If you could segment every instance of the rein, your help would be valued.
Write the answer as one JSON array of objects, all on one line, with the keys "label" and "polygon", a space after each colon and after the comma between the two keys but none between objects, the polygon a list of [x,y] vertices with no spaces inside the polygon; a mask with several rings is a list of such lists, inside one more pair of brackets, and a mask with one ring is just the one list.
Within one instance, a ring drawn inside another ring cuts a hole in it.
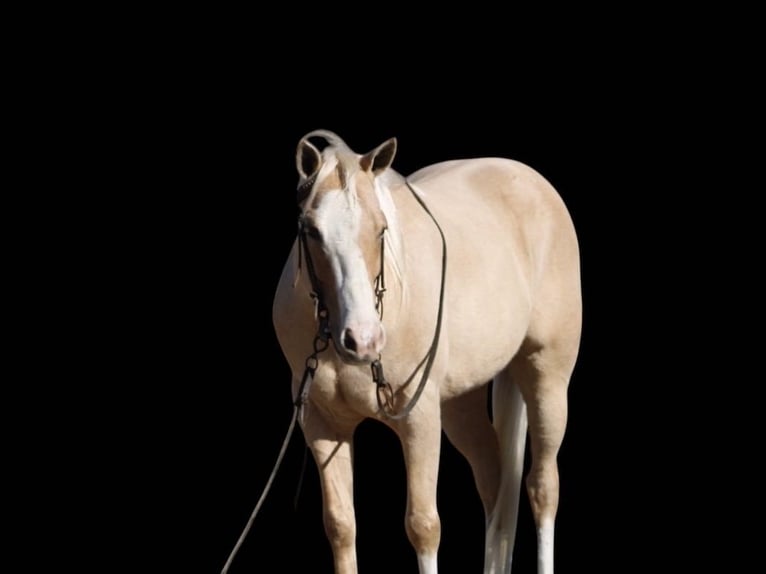
[{"label": "rein", "polygon": [[[307,244],[307,232],[299,218],[299,229],[298,264],[300,269],[304,256],[312,288],[311,296],[315,303],[315,315],[319,322],[318,329],[313,341],[313,351],[307,358],[298,393],[293,403],[293,415],[274,467],[265,487],[244,529],[222,569],[221,574],[227,574],[233,560],[245,539],[270,489],[280,466],[295,427],[296,420],[302,419],[303,409],[308,399],[309,390],[319,363],[318,355],[329,347],[331,332],[329,326],[329,315]],[[376,398],[382,413],[391,420],[399,420],[409,415],[422,394],[431,371],[437,353],[442,324],[446,277],[447,252],[446,239],[438,222],[423,200],[405,178],[405,183],[416,200],[433,221],[442,239],[442,262],[437,320],[432,341],[427,354],[417,368],[426,363],[417,388],[411,399],[399,413],[395,413],[393,407],[393,390],[390,384],[385,378],[380,357],[371,363],[372,380],[377,385]],[[386,290],[384,272],[384,234],[381,234],[381,263],[379,273],[375,280],[376,309],[381,319],[383,315],[383,296]],[[304,188],[313,186],[314,177],[299,188],[299,193],[309,194]]]},{"label": "rein", "polygon": [[222,569],[221,574],[227,574],[231,564],[250,530],[255,519],[273,483],[294,431],[296,420],[302,418],[303,407],[307,401],[310,380],[312,380],[318,366],[318,354],[325,350],[329,345],[329,336],[328,317],[326,309],[320,309],[318,313],[320,325],[313,342],[313,353],[307,358],[299,392],[293,404],[293,414],[290,423],[275,464],[264,489],[240,536]]},{"label": "rein", "polygon": [[[376,394],[379,407],[383,413],[391,420],[399,420],[409,415],[423,392],[432,368],[437,353],[442,324],[446,278],[447,252],[446,238],[438,222],[423,200],[415,191],[405,178],[405,183],[416,200],[433,221],[442,239],[442,260],[439,299],[437,318],[431,345],[425,358],[418,366],[426,362],[418,387],[407,405],[398,413],[393,412],[393,391],[391,385],[387,382],[383,373],[383,368],[380,358],[372,362],[371,367],[373,382],[377,385]],[[381,319],[382,317],[382,292],[381,294]],[[381,394],[385,394],[385,401],[381,398]],[[384,265],[381,260],[381,270]]]}]

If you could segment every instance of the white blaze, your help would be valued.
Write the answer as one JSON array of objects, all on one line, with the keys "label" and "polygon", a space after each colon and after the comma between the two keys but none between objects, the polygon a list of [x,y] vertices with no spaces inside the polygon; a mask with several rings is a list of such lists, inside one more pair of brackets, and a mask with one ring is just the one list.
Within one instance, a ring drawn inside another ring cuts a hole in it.
[{"label": "white blaze", "polygon": [[339,189],[325,192],[315,214],[316,224],[322,234],[324,246],[339,293],[339,326],[341,330],[346,327],[363,331],[378,326],[378,318],[374,303],[374,294],[365,260],[357,242],[361,219],[361,210],[354,194]]}]

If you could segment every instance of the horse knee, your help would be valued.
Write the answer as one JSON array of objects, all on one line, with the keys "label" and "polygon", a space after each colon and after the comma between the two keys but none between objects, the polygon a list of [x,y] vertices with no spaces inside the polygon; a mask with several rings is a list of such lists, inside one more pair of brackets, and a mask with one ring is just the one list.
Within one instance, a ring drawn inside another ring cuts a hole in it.
[{"label": "horse knee", "polygon": [[420,552],[425,551],[435,552],[439,545],[441,530],[439,514],[435,512],[411,512],[407,514],[406,523],[406,529],[409,540],[415,549]]},{"label": "horse knee", "polygon": [[324,516],[324,526],[326,535],[332,546],[336,548],[341,547],[349,547],[355,545],[356,527],[353,515],[349,515],[327,512]]},{"label": "horse knee", "polygon": [[553,466],[546,469],[532,469],[527,477],[526,484],[531,507],[535,518],[538,522],[544,518],[550,518],[555,516],[557,510],[559,497],[559,480],[557,467]]}]

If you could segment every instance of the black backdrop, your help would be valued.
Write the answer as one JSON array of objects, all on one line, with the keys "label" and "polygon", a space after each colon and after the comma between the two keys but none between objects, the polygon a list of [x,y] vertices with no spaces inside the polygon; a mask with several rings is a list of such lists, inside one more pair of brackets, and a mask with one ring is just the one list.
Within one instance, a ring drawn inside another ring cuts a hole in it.
[{"label": "black backdrop", "polygon": [[[748,82],[746,30],[726,49],[711,30],[725,29],[725,14],[718,9],[713,27],[673,19],[671,13],[633,10],[624,18],[579,10],[569,38],[552,26],[561,9],[537,15],[493,14],[483,9],[424,11],[427,20],[417,23],[415,13],[374,6],[373,17],[346,10],[356,25],[342,25],[338,9],[287,5],[286,19],[249,5],[242,13],[207,6],[126,11],[84,20],[80,28],[52,25],[62,34],[39,47],[39,62],[22,66],[30,81],[11,82],[14,92],[29,95],[29,109],[8,107],[25,137],[9,139],[14,150],[28,156],[18,194],[33,207],[26,215],[9,206],[7,219],[20,218],[24,233],[10,235],[8,251],[26,262],[19,275],[10,269],[7,280],[29,286],[30,303],[7,299],[33,335],[8,329],[17,343],[42,340],[23,361],[24,387],[32,396],[28,404],[5,401],[10,416],[21,406],[37,410],[43,421],[13,426],[8,441],[45,466],[32,486],[66,505],[66,512],[52,512],[45,498],[8,491],[34,526],[14,528],[35,546],[24,558],[64,561],[51,542],[78,554],[76,567],[94,565],[100,571],[219,572],[264,487],[290,419],[289,374],[273,336],[270,301],[295,230],[295,144],[310,129],[330,128],[361,152],[394,135],[400,142],[394,167],[404,174],[443,159],[497,154],[526,162],[552,181],[570,208],[581,242],[585,314],[581,354],[570,388],[570,419],[560,456],[562,496],[556,531],[556,572],[663,571],[697,556],[708,564],[713,554],[741,555],[742,523],[710,518],[725,505],[743,509],[741,459],[726,449],[741,440],[749,389],[728,372],[729,364],[753,364],[730,320],[753,315],[733,310],[750,282],[737,254],[756,239],[737,239],[734,250],[718,242],[740,224],[750,196],[731,181],[751,157],[734,151],[741,135],[720,133],[734,127],[752,131],[754,117],[738,82]],[[292,502],[303,458],[302,438],[297,431],[269,497],[231,572],[331,572],[330,554],[322,530],[316,470],[309,461],[297,511]],[[404,477],[398,444],[386,429],[369,423],[358,430],[356,454],[359,563],[363,573],[417,571],[403,528]],[[480,572],[483,520],[467,464],[445,443],[438,489],[442,521],[441,574]],[[519,572],[533,572],[534,540],[529,507],[523,497],[516,554]],[[708,292],[718,277],[735,288],[735,297]],[[26,447],[25,438],[38,432],[47,450]],[[724,376],[710,368],[717,355],[727,362]],[[71,526],[74,518],[90,526],[87,537]],[[725,546],[723,530],[737,536],[737,545]],[[736,209],[729,218],[716,213],[729,205]],[[721,425],[722,413],[735,417],[735,424]],[[38,248],[33,257],[20,248],[28,243]],[[98,512],[85,517],[87,502]]]},{"label": "black backdrop", "polygon": [[[432,113],[399,118],[394,114],[324,114],[321,109],[276,120],[266,128],[246,122],[240,127],[209,127],[181,144],[190,157],[173,154],[182,184],[156,203],[158,210],[149,217],[151,243],[140,290],[153,315],[142,350],[162,358],[160,371],[152,371],[152,383],[166,399],[160,420],[161,466],[170,469],[167,484],[159,472],[160,495],[181,505],[175,520],[191,530],[179,550],[203,572],[218,572],[242,530],[268,478],[291,417],[289,373],[274,337],[270,318],[272,294],[296,229],[294,149],[300,135],[318,127],[336,131],[357,151],[366,151],[392,136],[398,137],[399,151],[393,166],[404,175],[437,160],[486,155],[504,156],[524,161],[544,174],[561,193],[571,212],[581,240],[585,317],[581,356],[571,384],[569,426],[560,456],[561,494],[556,550],[558,573],[575,572],[603,553],[614,508],[605,497],[605,476],[613,467],[604,452],[605,428],[614,422],[600,408],[614,381],[599,365],[599,343],[608,337],[600,331],[597,270],[600,265],[598,212],[594,212],[595,198],[605,192],[597,167],[599,152],[580,140],[582,126],[568,124],[571,118],[509,103],[503,108],[473,112]],[[297,429],[268,498],[235,562],[232,572],[268,572],[271,564],[283,564],[286,571],[331,572],[331,555],[323,532],[317,473],[310,456],[296,509],[293,504],[304,455],[303,437]],[[357,503],[359,564],[362,572],[416,572],[415,561],[403,528],[404,472],[398,443],[390,431],[372,422],[362,425],[356,438],[355,493]],[[439,483],[439,507],[442,520],[441,573],[479,571],[483,556],[483,515],[467,463],[445,441]],[[523,493],[515,559],[521,572],[533,570],[535,561],[534,525]],[[223,121],[236,123],[237,118],[225,113]]]},{"label": "black backdrop", "polygon": [[[319,127],[337,132],[355,151],[364,152],[395,135],[399,145],[393,167],[404,175],[438,160],[490,155],[513,158],[533,166],[553,183],[570,209],[581,243],[584,305],[584,331],[580,358],[570,386],[570,422],[560,455],[561,500],[556,532],[556,572],[611,571],[607,557],[627,554],[633,542],[620,532],[641,504],[641,489],[626,497],[626,481],[651,481],[625,445],[631,433],[625,420],[629,397],[626,375],[615,381],[613,366],[622,362],[621,332],[631,312],[629,306],[615,306],[632,280],[614,249],[624,235],[619,218],[630,210],[628,198],[636,198],[631,159],[620,145],[636,126],[629,115],[612,116],[591,99],[585,105],[549,92],[519,93],[487,77],[467,96],[431,85],[405,90],[385,86],[355,94],[315,88],[302,94],[303,80],[252,87],[252,79],[206,67],[203,87],[195,74],[185,74],[183,87],[162,91],[124,117],[124,130],[141,140],[121,162],[119,262],[113,282],[121,294],[113,319],[127,334],[116,362],[126,382],[124,403],[134,407],[122,423],[122,441],[138,464],[121,467],[140,487],[127,493],[128,512],[141,507],[140,545],[163,555],[171,571],[219,572],[264,488],[291,418],[289,373],[272,331],[271,304],[276,283],[296,230],[294,150],[300,136]],[[309,456],[297,507],[293,503],[304,458],[304,442],[297,428],[272,490],[230,572],[332,572],[331,554],[323,532],[317,472]],[[361,425],[356,438],[355,483],[360,571],[416,573],[416,562],[404,531],[404,472],[398,442],[384,426],[369,422]],[[483,555],[483,515],[467,464],[446,441],[443,446],[438,498],[443,531],[439,560],[441,574],[480,572]],[[514,559],[521,573],[535,570],[534,526],[524,492]]]}]

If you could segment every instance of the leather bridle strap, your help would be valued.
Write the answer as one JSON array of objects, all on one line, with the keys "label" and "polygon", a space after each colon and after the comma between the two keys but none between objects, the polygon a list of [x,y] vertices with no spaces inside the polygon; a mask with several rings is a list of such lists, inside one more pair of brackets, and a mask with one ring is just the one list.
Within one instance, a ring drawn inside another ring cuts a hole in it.
[{"label": "leather bridle strap", "polygon": [[[447,248],[445,236],[438,222],[423,200],[415,191],[409,182],[405,178],[405,183],[414,197],[433,221],[442,239],[442,260],[439,299],[437,318],[432,343],[426,356],[417,367],[425,363],[419,384],[413,396],[404,408],[398,413],[393,413],[393,392],[391,386],[385,379],[380,359],[373,362],[371,366],[373,380],[377,386],[376,394],[379,407],[386,417],[393,420],[399,420],[409,415],[422,394],[429,377],[437,353],[442,325],[445,292],[447,259]],[[381,399],[381,394],[386,394],[385,399]]]}]

